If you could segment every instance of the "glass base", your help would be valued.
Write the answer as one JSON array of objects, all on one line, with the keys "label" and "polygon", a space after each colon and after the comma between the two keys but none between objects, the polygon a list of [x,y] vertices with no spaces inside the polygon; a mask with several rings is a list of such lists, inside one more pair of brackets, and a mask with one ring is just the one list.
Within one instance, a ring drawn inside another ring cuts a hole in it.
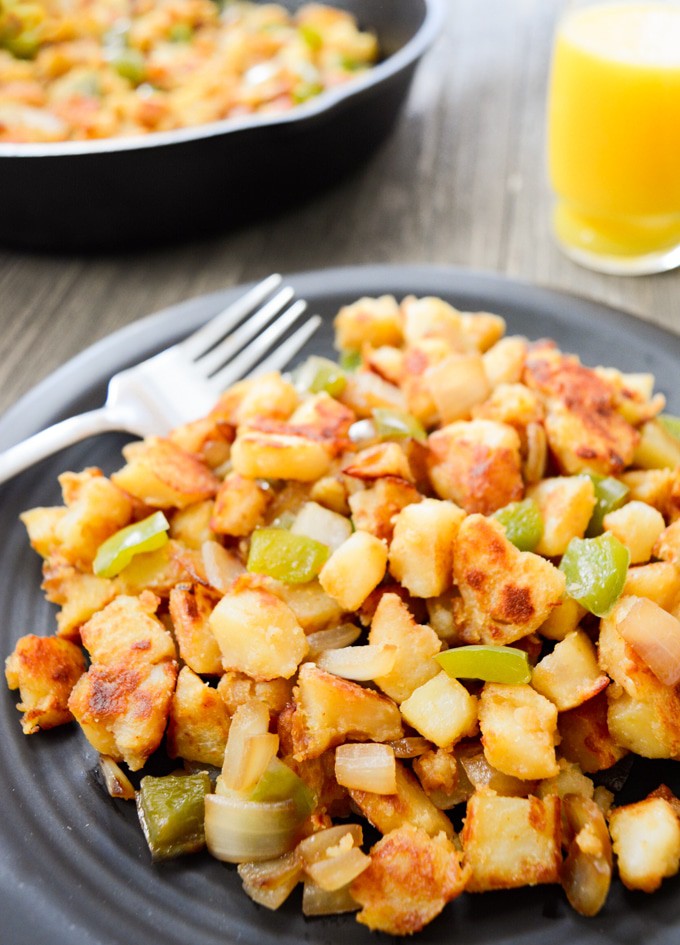
[{"label": "glass base", "polygon": [[567,257],[583,267],[599,272],[612,275],[649,275],[669,271],[680,267],[680,245],[662,251],[636,256],[615,255],[595,253],[572,246],[560,240],[558,235],[557,240],[560,247]]}]

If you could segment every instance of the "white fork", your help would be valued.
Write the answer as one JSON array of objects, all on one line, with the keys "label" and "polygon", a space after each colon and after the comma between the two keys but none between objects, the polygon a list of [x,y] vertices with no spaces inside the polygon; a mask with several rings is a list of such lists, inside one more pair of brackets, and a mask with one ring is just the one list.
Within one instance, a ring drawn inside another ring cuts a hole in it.
[{"label": "white fork", "polygon": [[265,279],[183,341],[132,367],[111,377],[104,406],[59,422],[41,431],[0,454],[0,483],[57,451],[90,436],[107,431],[125,431],[140,436],[167,434],[175,426],[196,419],[209,411],[222,391],[237,380],[269,370],[280,370],[297,354],[321,323],[319,316],[310,317],[266,358],[267,353],[305,311],[306,303],[300,299],[285,309],[295,293],[291,287],[280,289],[272,298],[268,298],[281,282],[281,276],[276,274]]}]

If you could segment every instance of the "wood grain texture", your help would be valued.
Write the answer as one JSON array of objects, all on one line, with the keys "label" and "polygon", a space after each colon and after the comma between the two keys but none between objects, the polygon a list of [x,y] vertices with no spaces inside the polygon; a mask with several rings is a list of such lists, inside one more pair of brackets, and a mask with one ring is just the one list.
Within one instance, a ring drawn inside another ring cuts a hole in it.
[{"label": "wood grain texture", "polygon": [[680,332],[680,271],[648,277],[618,278],[591,273],[570,262],[557,249],[550,234],[551,196],[544,168],[545,104],[552,31],[565,2],[558,0],[449,0],[446,30],[422,64],[399,124],[389,139],[358,172],[313,201],[267,222],[207,240],[132,255],[40,256],[0,250],[0,412],[5,409],[37,381],[87,345],[129,322],[182,299],[262,276],[273,270],[287,272],[350,264],[393,263],[451,264],[504,273],[519,279],[597,299]]}]

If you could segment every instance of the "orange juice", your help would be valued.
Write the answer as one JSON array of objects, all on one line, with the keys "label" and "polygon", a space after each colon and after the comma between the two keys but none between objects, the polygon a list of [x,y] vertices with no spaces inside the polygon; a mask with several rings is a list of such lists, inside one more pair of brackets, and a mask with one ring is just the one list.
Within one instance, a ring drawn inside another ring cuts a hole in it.
[{"label": "orange juice", "polygon": [[549,164],[551,180],[558,198],[554,221],[556,235],[568,253],[581,262],[606,271],[629,272],[659,271],[680,265],[680,3],[641,2],[598,5],[579,10],[567,16],[557,31],[554,53],[549,104]]}]

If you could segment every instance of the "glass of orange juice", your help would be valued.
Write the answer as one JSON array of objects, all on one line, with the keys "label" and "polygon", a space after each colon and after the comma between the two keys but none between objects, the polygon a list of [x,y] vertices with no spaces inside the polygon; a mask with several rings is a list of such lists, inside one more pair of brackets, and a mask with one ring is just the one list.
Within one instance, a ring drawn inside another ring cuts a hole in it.
[{"label": "glass of orange juice", "polygon": [[680,2],[617,2],[580,5],[567,12],[558,27],[553,56],[548,109],[548,149],[550,178],[557,197],[553,222],[557,239],[569,257],[590,268],[615,274],[639,274],[665,271],[680,266]]}]

